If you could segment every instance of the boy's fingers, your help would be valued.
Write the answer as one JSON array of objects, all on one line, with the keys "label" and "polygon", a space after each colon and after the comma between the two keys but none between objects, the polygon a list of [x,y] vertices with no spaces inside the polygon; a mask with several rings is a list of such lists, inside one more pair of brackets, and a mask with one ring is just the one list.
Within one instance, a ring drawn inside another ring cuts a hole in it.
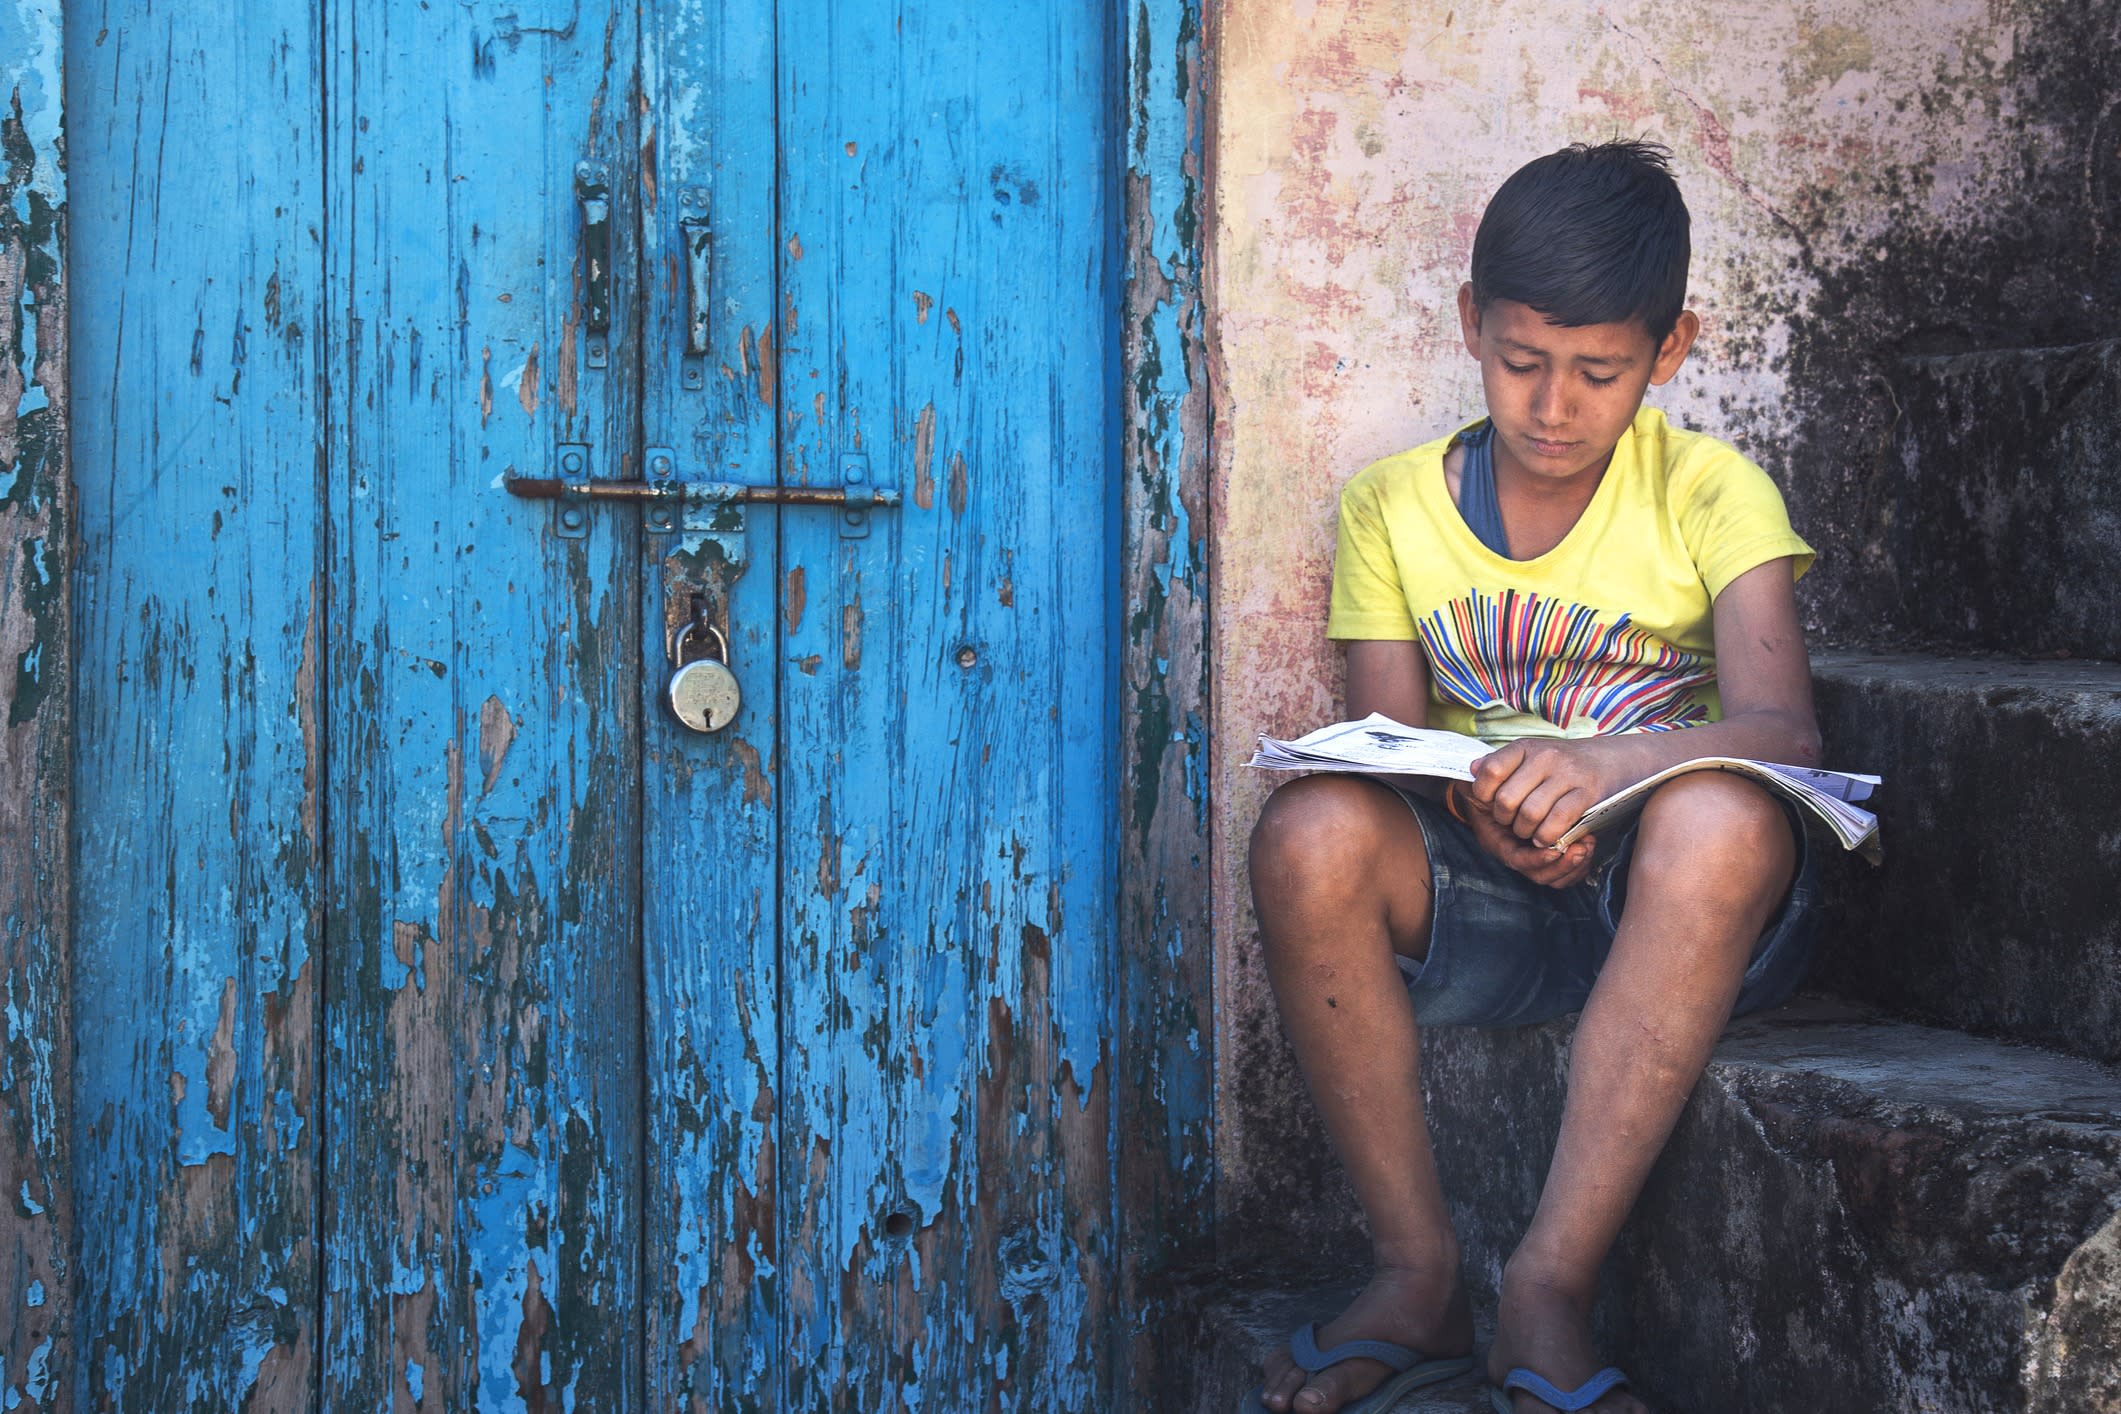
[{"label": "boy's fingers", "polygon": [[[1565,781],[1550,778],[1542,781],[1527,794],[1517,809],[1512,827],[1518,836],[1529,841],[1551,820],[1556,806],[1572,792],[1573,787]],[[1544,832],[1556,838],[1567,826],[1561,826]]]},{"label": "boy's fingers", "polygon": [[1570,888],[1581,882],[1587,876],[1589,865],[1588,860],[1580,862],[1566,871],[1563,875],[1552,881],[1549,886],[1558,889]]},{"label": "boy's fingers", "polygon": [[1568,888],[1581,881],[1587,875],[1590,865],[1590,850],[1579,845],[1572,845],[1569,850],[1556,855],[1557,865],[1547,878],[1541,881],[1551,888]]},{"label": "boy's fingers", "polygon": [[1562,791],[1554,802],[1546,808],[1544,815],[1531,838],[1544,847],[1549,847],[1577,823],[1594,802],[1590,793],[1580,786],[1572,786]]},{"label": "boy's fingers", "polygon": [[1506,834],[1504,838],[1509,852],[1505,862],[1518,871],[1541,882],[1541,877],[1552,873],[1563,864],[1565,856]]},{"label": "boy's fingers", "polygon": [[1529,762],[1514,770],[1508,779],[1500,783],[1493,795],[1491,811],[1499,822],[1507,826],[1512,826],[1523,811],[1525,803],[1544,782],[1544,778],[1536,772]]},{"label": "boy's fingers", "polygon": [[1520,870],[1535,882],[1551,888],[1566,888],[1580,881],[1587,874],[1591,859],[1591,842],[1579,841],[1561,852],[1542,846],[1529,846],[1530,852],[1543,857],[1537,864]]},{"label": "boy's fingers", "polygon": [[1523,746],[1513,743],[1478,759],[1472,765],[1474,780],[1470,788],[1471,794],[1484,805],[1492,804],[1498,787],[1509,778],[1524,755]]}]

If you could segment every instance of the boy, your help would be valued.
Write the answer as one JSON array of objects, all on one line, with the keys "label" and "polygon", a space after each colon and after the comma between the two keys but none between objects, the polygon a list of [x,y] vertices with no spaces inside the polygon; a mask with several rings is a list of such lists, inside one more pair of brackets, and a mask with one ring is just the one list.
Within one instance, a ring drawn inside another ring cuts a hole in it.
[{"label": "boy", "polygon": [[1271,797],[1251,838],[1252,885],[1276,1004],[1325,1125],[1369,1220],[1377,1271],[1350,1307],[1270,1357],[1250,1410],[1375,1413],[1412,1388],[1470,1370],[1474,1334],[1417,1083],[1421,1024],[1523,1025],[1578,1010],[1563,1123],[1535,1217],[1506,1266],[1487,1372],[1498,1411],[1644,1411],[1618,1370],[1602,1369],[1588,1336],[1596,1273],[1729,1016],[1778,1001],[1798,980],[1816,931],[1803,831],[1767,791],[1734,775],[1695,772],[1666,784],[1614,838],[1549,847],[1593,802],[1674,762],[1715,754],[1811,764],[1820,751],[1792,582],[1812,560],[1767,476],[1723,442],[1672,428],[1642,397],[1679,371],[1700,325],[1685,308],[1689,216],[1659,147],[1620,141],[1543,156],[1512,175],[1483,214],[1459,308],[1465,347],[1480,364],[1489,417],[1448,437],[1368,466],[1342,492],[1329,636],[1346,642],[1347,711],[1471,732],[1496,745],[1467,787],[1325,775],[1296,779]]}]

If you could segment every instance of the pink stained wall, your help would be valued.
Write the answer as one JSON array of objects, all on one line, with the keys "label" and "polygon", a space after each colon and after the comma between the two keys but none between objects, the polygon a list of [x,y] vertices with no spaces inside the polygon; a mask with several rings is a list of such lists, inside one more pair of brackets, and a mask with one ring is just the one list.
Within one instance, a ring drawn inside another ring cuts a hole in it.
[{"label": "pink stained wall", "polygon": [[1894,412],[1853,324],[1903,343],[1920,332],[1888,327],[1906,300],[1864,273],[1915,240],[1949,253],[1954,241],[2010,239],[1991,227],[2034,167],[2073,182],[2067,136],[2042,125],[2040,75],[2021,60],[2027,34],[2069,12],[2044,0],[1821,0],[1806,4],[1574,3],[1570,0],[1253,0],[1216,6],[1209,275],[1215,396],[1213,686],[1219,1243],[1236,1256],[1302,1237],[1347,1238],[1347,1202],[1277,1025],[1261,967],[1244,861],[1246,835],[1274,781],[1243,766],[1258,732],[1294,733],[1339,714],[1340,656],[1323,637],[1337,488],[1360,467],[1481,413],[1477,370],[1458,342],[1452,303],[1487,194],[1522,161],[1572,141],[1643,135],[1668,144],[1694,217],[1693,305],[1705,322],[1697,352],[1674,384],[1651,395],[1676,421],[1732,439],[1784,483],[1798,527],[1823,551],[1806,609],[1816,631],[1845,624],[1837,589],[1869,559],[1879,517],[1847,474],[1817,469],[1824,437],[1883,438]]}]

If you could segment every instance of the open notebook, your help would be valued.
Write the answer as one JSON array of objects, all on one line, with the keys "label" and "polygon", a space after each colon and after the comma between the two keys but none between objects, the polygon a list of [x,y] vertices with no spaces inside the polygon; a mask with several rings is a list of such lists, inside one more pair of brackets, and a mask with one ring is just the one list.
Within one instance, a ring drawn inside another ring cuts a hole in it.
[{"label": "open notebook", "polygon": [[[1440,729],[1410,727],[1375,712],[1361,721],[1335,723],[1290,741],[1262,735],[1250,765],[1260,768],[1417,775],[1471,781],[1473,763],[1497,748],[1472,737]],[[1676,764],[1598,802],[1556,843],[1562,849],[1584,835],[1597,832],[1637,811],[1657,784],[1700,769],[1729,771],[1757,780],[1826,824],[1845,849],[1858,851],[1875,864],[1881,857],[1877,816],[1858,806],[1883,782],[1876,776],[1728,757],[1704,757]]]}]

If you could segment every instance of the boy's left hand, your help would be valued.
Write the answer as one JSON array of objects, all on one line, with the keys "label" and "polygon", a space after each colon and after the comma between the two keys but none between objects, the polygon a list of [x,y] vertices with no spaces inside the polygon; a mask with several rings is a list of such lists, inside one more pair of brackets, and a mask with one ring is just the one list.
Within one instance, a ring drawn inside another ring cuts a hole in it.
[{"label": "boy's left hand", "polygon": [[1499,824],[1519,838],[1549,848],[1595,804],[1617,788],[1610,781],[1601,741],[1593,740],[1536,740],[1513,742],[1473,763],[1474,780],[1466,792]]}]

